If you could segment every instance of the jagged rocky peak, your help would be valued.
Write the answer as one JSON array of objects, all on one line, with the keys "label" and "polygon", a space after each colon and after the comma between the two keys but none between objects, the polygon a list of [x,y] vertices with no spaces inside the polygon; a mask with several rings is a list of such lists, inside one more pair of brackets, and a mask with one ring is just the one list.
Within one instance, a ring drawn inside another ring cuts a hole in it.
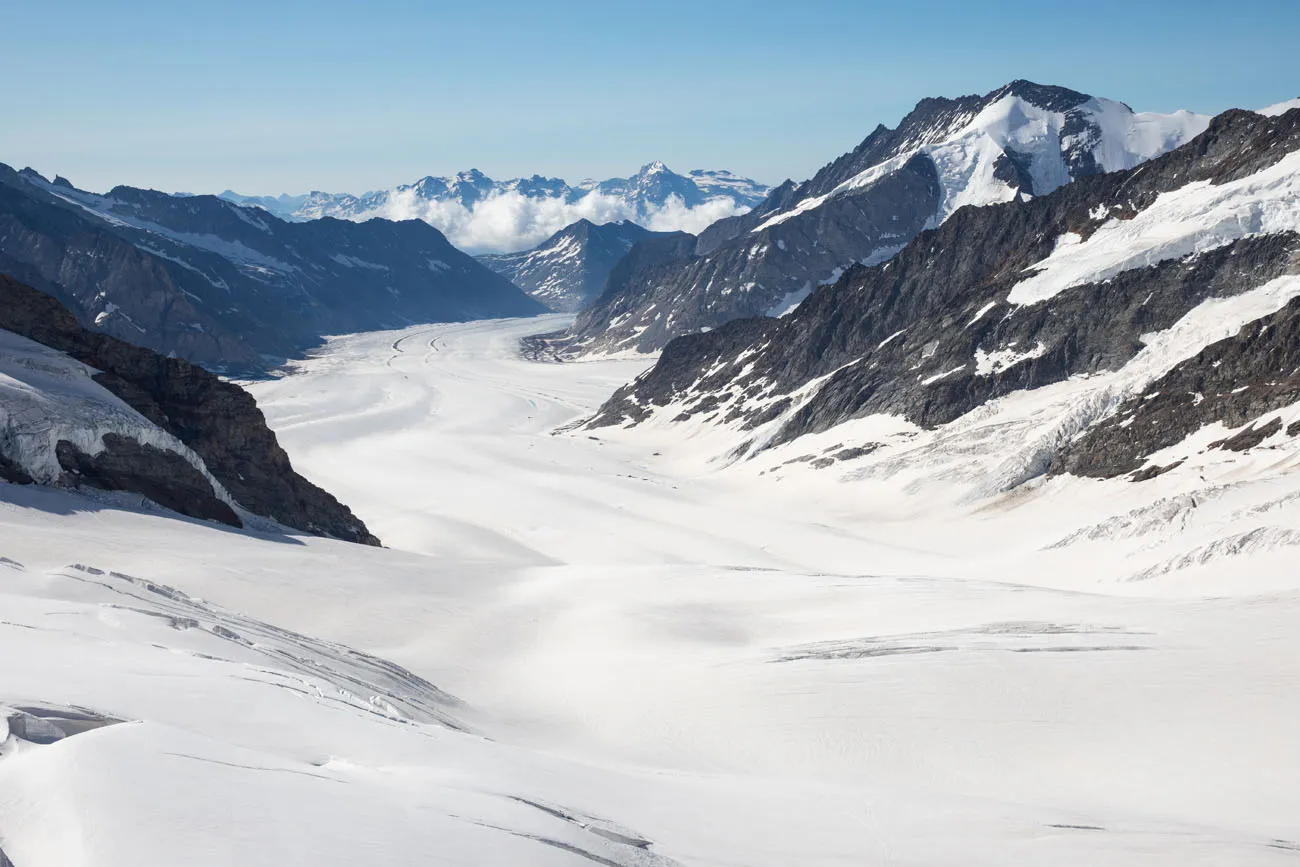
[{"label": "jagged rocky peak", "polygon": [[782,314],[854,265],[886,260],[924,229],[940,225],[961,208],[1044,195],[1077,178],[1131,168],[1188,141],[1203,130],[1209,118],[1184,112],[1167,115],[1133,113],[1126,105],[1059,87],[1016,81],[984,95],[924,99],[893,129],[880,125],[852,151],[834,159],[803,184],[783,183],[749,213],[717,222],[702,232],[692,253],[670,268],[653,273],[654,285],[626,287],[635,303],[596,304],[579,320],[565,340],[571,352],[655,351],[674,337],[749,316]]},{"label": "jagged rocky peak", "polygon": [[[731,431],[731,459],[756,459],[811,437],[844,447],[816,460],[824,468],[846,460],[861,472],[891,474],[920,467],[970,478],[979,493],[1001,491],[1049,472],[1142,479],[1300,434],[1300,393],[1292,348],[1300,342],[1300,118],[1299,108],[1273,116],[1233,110],[1214,119],[1199,138],[1134,170],[1087,175],[1046,195],[961,210],[882,264],[851,267],[784,318],[748,318],[670,341],[653,370],[618,392],[591,422],[593,426],[656,424],[705,425]],[[664,279],[662,267],[634,286],[652,285]]]},{"label": "jagged rocky peak", "polygon": [[34,483],[135,494],[180,514],[239,527],[249,515],[311,534],[371,545],[380,543],[346,506],[296,473],[252,397],[241,388],[183,360],[166,357],[82,327],[54,298],[0,273],[0,459],[0,477],[12,483]]},{"label": "jagged rocky peak", "polygon": [[580,311],[603,291],[613,268],[633,245],[656,234],[630,221],[619,221],[599,225],[583,218],[558,232],[533,249],[519,253],[481,256],[480,261],[509,279],[551,310],[568,313]]}]

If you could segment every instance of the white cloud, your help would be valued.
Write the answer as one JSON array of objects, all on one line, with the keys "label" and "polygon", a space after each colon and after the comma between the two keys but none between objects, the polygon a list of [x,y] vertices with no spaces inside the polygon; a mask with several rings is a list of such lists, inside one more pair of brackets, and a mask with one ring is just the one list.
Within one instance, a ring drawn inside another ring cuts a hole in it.
[{"label": "white cloud", "polygon": [[662,207],[657,209],[644,220],[645,227],[655,231],[682,231],[697,234],[709,225],[722,219],[743,214],[749,211],[749,207],[740,205],[730,198],[715,198],[689,209],[680,197],[672,195]]},{"label": "white cloud", "polygon": [[655,231],[684,231],[696,233],[718,219],[744,213],[749,209],[728,198],[713,199],[692,208],[686,206],[681,198],[673,196],[661,207],[652,207],[643,213],[619,197],[592,192],[573,202],[555,198],[531,198],[516,192],[496,193],[468,208],[457,202],[419,199],[414,190],[393,192],[384,206],[359,218],[382,217],[395,220],[420,219],[438,228],[457,247],[471,253],[519,251],[532,248],[559,230],[581,219],[600,224],[622,220],[631,220]]}]

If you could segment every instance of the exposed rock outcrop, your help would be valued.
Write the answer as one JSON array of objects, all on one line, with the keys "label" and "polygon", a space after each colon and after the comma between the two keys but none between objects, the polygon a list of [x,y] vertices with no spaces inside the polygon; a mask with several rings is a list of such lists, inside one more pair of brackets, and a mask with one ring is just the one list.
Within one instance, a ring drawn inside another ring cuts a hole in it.
[{"label": "exposed rock outcrop", "polygon": [[102,437],[103,450],[93,455],[83,452],[74,443],[64,440],[57,444],[56,454],[61,467],[74,477],[74,484],[85,484],[107,491],[128,491],[140,494],[159,505],[185,515],[238,527],[243,524],[233,509],[217,497],[212,485],[202,473],[181,455],[146,444],[141,444],[119,434],[105,433]]},{"label": "exposed rock outcrop", "polygon": [[1151,385],[1147,393],[1130,399],[1064,451],[1053,464],[1053,471],[1103,478],[1141,471],[1148,455],[1179,443],[1198,430],[1218,421],[1230,430],[1246,425],[1245,429],[1209,447],[1244,452],[1283,431],[1282,419],[1267,413],[1300,402],[1300,301],[1292,301],[1284,310],[1246,326],[1235,336],[1208,346],[1194,358],[1179,364]]},{"label": "exposed rock outcrop", "polygon": [[[346,506],[296,473],[252,397],[244,390],[187,361],[166,357],[82,327],[54,298],[0,274],[0,327],[55,349],[98,371],[94,380],[194,452],[235,501],[250,512],[305,532],[371,545],[380,544]],[[106,453],[88,457],[64,447],[59,460],[96,486],[136,491],[179,512],[233,522],[211,499],[211,491],[169,459],[165,463],[141,444],[129,445],[104,438]]]}]

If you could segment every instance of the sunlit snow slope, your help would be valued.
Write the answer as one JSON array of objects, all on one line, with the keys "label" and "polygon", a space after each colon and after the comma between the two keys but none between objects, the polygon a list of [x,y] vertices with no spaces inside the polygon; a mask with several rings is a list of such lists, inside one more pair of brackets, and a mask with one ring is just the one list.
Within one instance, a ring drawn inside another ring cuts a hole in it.
[{"label": "sunlit snow slope", "polygon": [[[518,338],[564,325],[556,318],[427,327],[337,339],[287,377],[252,387],[295,464],[351,505],[392,550],[232,531],[155,515],[103,509],[59,493],[0,485],[0,640],[6,662],[0,682],[0,770],[0,847],[16,867],[387,863],[563,865],[1150,865],[1293,864],[1300,849],[1300,744],[1294,739],[1300,599],[1286,528],[1300,526],[1296,455],[1280,449],[1146,485],[1062,478],[1000,498],[963,502],[961,477],[845,479],[798,461],[771,473],[751,462],[718,469],[706,432],[687,442],[655,427],[602,433],[565,430],[644,366],[641,362],[535,363],[517,357]],[[47,744],[36,718],[79,731]],[[1206,551],[1207,542],[1245,536],[1253,540]],[[988,437],[953,447],[987,451]]]}]

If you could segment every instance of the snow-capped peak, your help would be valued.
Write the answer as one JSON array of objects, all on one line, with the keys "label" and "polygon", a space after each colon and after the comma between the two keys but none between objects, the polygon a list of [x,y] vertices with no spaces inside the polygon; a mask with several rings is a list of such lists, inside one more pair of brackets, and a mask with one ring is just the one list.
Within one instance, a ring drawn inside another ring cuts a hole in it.
[{"label": "snow-capped peak", "polygon": [[[998,90],[968,111],[937,113],[932,123],[918,122],[887,156],[839,184],[828,193],[806,197],[787,210],[772,215],[753,231],[764,229],[819,206],[832,198],[871,186],[923,154],[934,163],[941,189],[941,206],[932,224],[937,225],[962,206],[990,204],[1009,200],[1020,194],[1043,195],[1080,176],[1130,168],[1179,146],[1204,131],[1210,117],[1181,110],[1172,114],[1136,113],[1124,103],[1018,80]],[[925,109],[924,101],[908,120]]]},{"label": "snow-capped peak", "polygon": [[697,231],[720,218],[745,213],[767,195],[768,187],[730,172],[696,169],[683,176],[672,171],[663,161],[654,160],[627,177],[571,184],[560,178],[537,175],[498,181],[474,167],[449,177],[427,176],[412,183],[358,195],[313,192],[307,197],[246,197],[227,192],[223,197],[260,206],[289,220],[308,220],[328,216],[360,222],[374,217],[423,220],[442,230],[457,247],[474,252],[512,252],[533,247],[561,229],[585,218],[599,225],[628,219],[657,230]]},{"label": "snow-capped peak", "polygon": [[1256,113],[1266,116],[1279,116],[1289,111],[1300,108],[1300,97],[1281,102],[1265,108],[1257,110]]}]

